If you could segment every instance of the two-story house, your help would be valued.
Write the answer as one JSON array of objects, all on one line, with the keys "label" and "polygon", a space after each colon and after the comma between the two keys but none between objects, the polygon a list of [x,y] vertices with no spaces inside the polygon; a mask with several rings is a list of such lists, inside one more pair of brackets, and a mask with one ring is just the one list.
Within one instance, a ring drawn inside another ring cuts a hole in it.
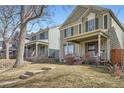
[{"label": "two-story house", "polygon": [[59,58],[60,42],[60,33],[59,26],[55,26],[55,27],[48,28],[46,29],[42,29],[39,31],[35,33],[32,33],[30,37],[30,41],[25,43],[25,56],[28,57],[33,57],[42,56],[46,56],[55,58]]},{"label": "two-story house", "polygon": [[88,52],[92,57],[99,56],[101,59],[109,61],[111,57],[110,55],[111,53],[111,49],[116,48],[124,48],[124,29],[123,27],[117,18],[114,14],[110,9],[103,8],[98,6],[94,6],[88,5],[90,6],[81,5],[83,6],[76,6],[76,7],[71,14],[63,24],[60,28],[61,32],[60,52],[61,54],[60,59],[62,60],[66,54],[71,54],[85,58],[85,56]]}]

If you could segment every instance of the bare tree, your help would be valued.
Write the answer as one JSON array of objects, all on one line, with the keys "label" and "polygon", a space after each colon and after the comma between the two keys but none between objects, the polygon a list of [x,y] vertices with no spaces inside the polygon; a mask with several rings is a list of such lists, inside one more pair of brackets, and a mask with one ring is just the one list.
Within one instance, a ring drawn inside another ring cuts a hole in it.
[{"label": "bare tree", "polygon": [[0,34],[2,34],[3,42],[4,45],[5,43],[5,46],[3,46],[3,49],[7,50],[6,51],[6,59],[9,59],[9,43],[15,32],[19,26],[19,22],[17,16],[16,6],[0,6]]},{"label": "bare tree", "polygon": [[53,12],[51,12],[48,10],[52,7],[51,6],[43,5],[38,6],[37,4],[37,6],[33,5],[29,5],[31,6],[20,6],[20,29],[19,42],[18,51],[16,61],[13,67],[19,67],[23,66],[24,62],[23,63],[24,52],[25,40],[27,29],[27,24],[33,21],[33,22],[37,22],[35,20],[41,19],[41,21],[45,21],[47,22],[49,21],[45,19],[47,19],[46,16],[49,18]]},{"label": "bare tree", "polygon": [[35,19],[41,18],[39,17],[46,15],[44,14],[45,12],[44,11],[47,6],[42,5],[40,6],[20,6],[20,13],[21,21],[20,28],[19,43],[17,56],[16,61],[14,67],[19,67],[23,66],[23,62],[24,50],[25,43],[26,31],[26,27],[29,22]]}]

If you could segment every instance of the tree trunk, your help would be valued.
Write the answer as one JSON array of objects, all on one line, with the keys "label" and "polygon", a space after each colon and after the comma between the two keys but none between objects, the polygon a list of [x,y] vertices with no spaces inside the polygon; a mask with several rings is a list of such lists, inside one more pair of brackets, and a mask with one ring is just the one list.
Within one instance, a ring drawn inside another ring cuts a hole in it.
[{"label": "tree trunk", "polygon": [[9,59],[9,41],[7,41],[5,42],[6,48],[6,59]]},{"label": "tree trunk", "polygon": [[25,43],[26,29],[26,24],[22,23],[20,27],[20,31],[19,40],[19,44],[18,48],[16,61],[14,66],[12,67],[19,67],[23,66],[24,62],[23,63],[24,51]]}]

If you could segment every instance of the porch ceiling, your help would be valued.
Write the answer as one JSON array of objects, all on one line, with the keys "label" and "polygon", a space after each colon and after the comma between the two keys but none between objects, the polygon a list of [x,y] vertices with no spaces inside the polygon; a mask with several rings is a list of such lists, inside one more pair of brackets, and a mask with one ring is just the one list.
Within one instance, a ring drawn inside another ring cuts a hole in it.
[{"label": "porch ceiling", "polygon": [[40,45],[38,44],[43,45],[44,45],[48,46],[48,42],[44,42],[41,40],[33,40],[35,41],[31,41],[27,43],[25,43],[25,46],[28,46],[37,44]]},{"label": "porch ceiling", "polygon": [[67,42],[70,42],[79,43],[79,42],[88,40],[97,39],[98,37],[98,35],[100,35],[104,38],[108,38],[107,32],[106,34],[103,30],[99,29],[100,30],[90,31],[92,32],[87,32],[76,35],[65,38],[66,43]]}]

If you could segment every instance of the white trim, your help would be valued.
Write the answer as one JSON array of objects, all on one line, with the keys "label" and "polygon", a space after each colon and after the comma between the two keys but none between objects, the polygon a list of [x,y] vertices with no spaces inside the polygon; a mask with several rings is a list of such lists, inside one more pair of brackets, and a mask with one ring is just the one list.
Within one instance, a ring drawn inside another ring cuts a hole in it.
[{"label": "white trim", "polygon": [[73,24],[67,26],[59,30],[63,30],[74,26],[81,24],[81,22],[77,21],[79,22],[76,22]]},{"label": "white trim", "polygon": [[[83,15],[81,15],[81,17],[78,20],[82,19],[82,17],[84,17],[86,13],[87,14],[89,12],[90,8],[87,8],[87,10],[84,13]],[[85,7],[86,8],[86,7]]]},{"label": "white trim", "polygon": [[[104,13],[106,14],[103,14],[103,23],[102,21],[103,25],[103,29],[106,30],[108,29],[108,22],[109,24],[108,17],[108,13]],[[104,28],[104,16],[107,15],[107,29]]]},{"label": "white trim", "polygon": [[100,58],[101,54],[101,35],[99,33],[98,38],[98,55]]},{"label": "white trim", "polygon": [[92,41],[98,41],[98,39],[91,39],[93,40],[89,40],[83,41],[84,45],[86,43],[94,42]]},{"label": "white trim", "polygon": [[62,25],[60,28],[62,27],[62,29],[65,23],[66,23],[76,10],[77,10],[78,6],[77,5],[71,13],[66,20]]}]

